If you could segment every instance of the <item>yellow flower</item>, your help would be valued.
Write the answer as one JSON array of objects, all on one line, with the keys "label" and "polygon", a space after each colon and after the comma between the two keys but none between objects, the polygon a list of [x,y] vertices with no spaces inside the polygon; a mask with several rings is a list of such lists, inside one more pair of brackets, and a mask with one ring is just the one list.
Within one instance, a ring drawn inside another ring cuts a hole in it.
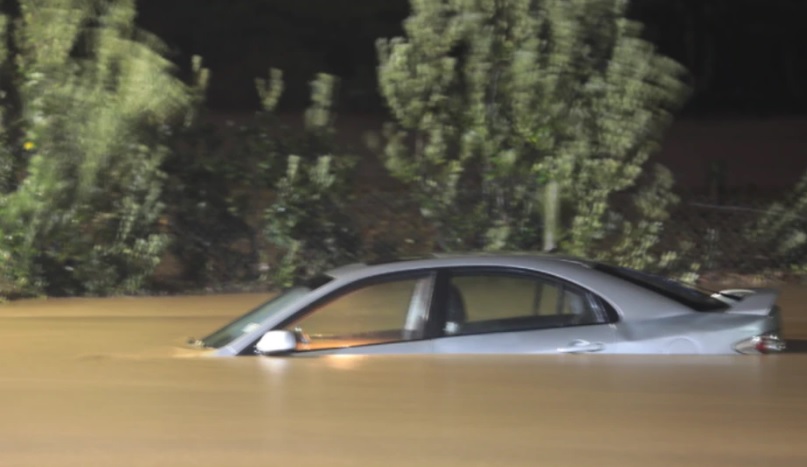
[{"label": "yellow flower", "polygon": [[35,148],[35,144],[33,142],[29,141],[28,141],[24,143],[23,148],[27,151],[29,151]]}]

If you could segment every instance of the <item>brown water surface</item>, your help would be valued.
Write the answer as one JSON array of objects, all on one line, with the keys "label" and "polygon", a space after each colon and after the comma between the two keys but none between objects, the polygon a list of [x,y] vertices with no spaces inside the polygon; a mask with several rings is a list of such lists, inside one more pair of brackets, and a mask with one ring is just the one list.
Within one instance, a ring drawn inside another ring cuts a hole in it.
[{"label": "brown water surface", "polygon": [[[455,466],[805,466],[807,461],[807,354],[760,357],[657,357],[586,355],[501,357],[347,357],[288,359],[248,357],[224,359],[194,358],[195,352],[179,350],[186,337],[203,335],[267,298],[266,294],[205,297],[36,300],[0,305],[0,467],[41,466]],[[782,299],[787,337],[807,338],[807,290],[786,289]]]}]

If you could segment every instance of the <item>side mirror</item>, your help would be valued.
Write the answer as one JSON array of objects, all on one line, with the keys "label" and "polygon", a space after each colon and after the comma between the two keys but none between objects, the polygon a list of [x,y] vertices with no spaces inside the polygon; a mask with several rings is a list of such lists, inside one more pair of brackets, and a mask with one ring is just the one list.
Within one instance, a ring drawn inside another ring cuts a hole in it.
[{"label": "side mirror", "polygon": [[255,348],[255,352],[262,355],[272,355],[286,353],[292,351],[296,348],[297,343],[295,334],[293,332],[285,330],[273,330],[265,333],[257,343]]}]

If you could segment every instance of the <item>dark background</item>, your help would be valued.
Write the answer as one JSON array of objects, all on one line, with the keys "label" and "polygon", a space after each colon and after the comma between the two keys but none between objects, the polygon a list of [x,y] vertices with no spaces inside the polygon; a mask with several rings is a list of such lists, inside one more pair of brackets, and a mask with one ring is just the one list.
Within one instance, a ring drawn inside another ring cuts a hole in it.
[{"label": "dark background", "polygon": [[[374,90],[375,39],[401,34],[401,21],[408,15],[408,1],[398,0],[139,0],[140,24],[163,38],[173,50],[178,64],[185,66],[192,54],[202,55],[213,74],[209,102],[212,107],[223,110],[243,110],[256,108],[256,98],[252,83],[255,77],[266,75],[269,67],[282,68],[287,76],[288,92],[284,104],[291,108],[305,105],[307,83],[315,73],[322,71],[339,75],[343,80],[343,110],[354,112],[373,112],[382,109]],[[790,115],[807,113],[807,27],[807,0],[634,0],[632,15],[646,24],[648,37],[666,54],[685,64],[693,73],[698,90],[685,111],[691,115]]]}]

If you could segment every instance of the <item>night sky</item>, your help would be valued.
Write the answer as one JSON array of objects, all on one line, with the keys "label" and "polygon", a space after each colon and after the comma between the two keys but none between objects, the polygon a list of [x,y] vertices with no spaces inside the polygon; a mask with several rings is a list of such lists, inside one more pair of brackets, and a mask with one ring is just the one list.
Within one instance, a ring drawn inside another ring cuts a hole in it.
[{"label": "night sky", "polygon": [[[334,73],[342,78],[340,110],[344,112],[375,113],[383,108],[374,91],[375,39],[400,34],[400,23],[408,15],[408,2],[399,0],[208,0],[139,0],[140,24],[168,43],[178,64],[185,68],[192,54],[202,55],[213,74],[208,104],[219,111],[239,111],[255,109],[257,104],[253,83],[255,77],[266,75],[269,67],[282,68],[286,74],[287,93],[283,103],[287,110],[305,105],[309,80],[319,71]],[[635,0],[633,15],[646,24],[648,37],[655,42],[661,51],[687,65],[696,79],[697,91],[684,113],[699,116],[756,116],[807,115],[807,52],[807,0]]]}]

